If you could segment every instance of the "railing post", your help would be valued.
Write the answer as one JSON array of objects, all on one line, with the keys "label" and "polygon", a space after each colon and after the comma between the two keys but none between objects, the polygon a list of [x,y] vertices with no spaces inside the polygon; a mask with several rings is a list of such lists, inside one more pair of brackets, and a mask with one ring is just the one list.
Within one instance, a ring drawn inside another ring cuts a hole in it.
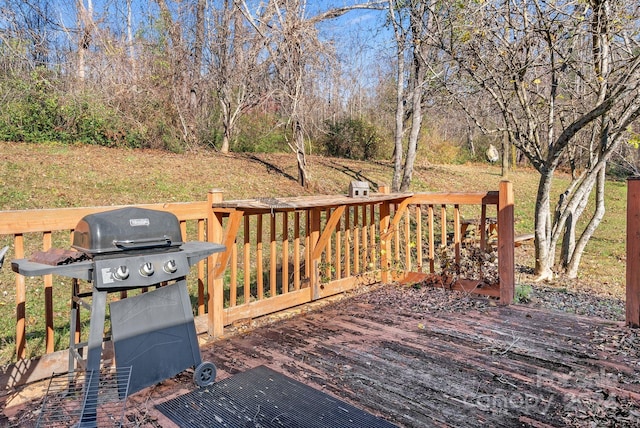
[{"label": "railing post", "polygon": [[[380,247],[380,256],[381,278],[382,283],[390,283],[390,268],[389,257],[391,249],[391,243],[390,238],[388,235],[390,223],[390,201],[384,201],[380,207],[380,225],[379,229],[381,238]],[[388,186],[379,186],[379,193],[388,194],[389,190]]]},{"label": "railing post", "polygon": [[627,181],[627,221],[626,264],[626,324],[631,327],[640,327],[640,177],[630,177]]},{"label": "railing post", "polygon": [[[215,276],[216,266],[220,259],[222,253],[218,253],[207,258],[207,287],[208,291],[207,302],[208,311],[207,316],[207,322],[208,334],[214,337],[218,337],[222,335],[224,330],[224,306],[223,275]],[[214,213],[213,208],[213,204],[223,201],[223,192],[219,189],[214,189],[208,192],[207,239],[208,242],[220,243],[222,240],[222,216]]]},{"label": "railing post", "polygon": [[512,183],[510,181],[502,180],[499,185],[498,222],[498,269],[500,284],[500,304],[508,305],[512,303],[514,298],[515,278],[514,249],[514,199]]}]

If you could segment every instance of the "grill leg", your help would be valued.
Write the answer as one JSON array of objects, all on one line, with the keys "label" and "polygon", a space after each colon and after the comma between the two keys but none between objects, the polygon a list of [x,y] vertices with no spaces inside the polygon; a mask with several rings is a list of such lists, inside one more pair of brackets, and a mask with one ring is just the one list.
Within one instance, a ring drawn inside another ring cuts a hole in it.
[{"label": "grill leg", "polygon": [[76,366],[76,354],[78,347],[77,345],[79,341],[77,336],[78,334],[78,328],[80,321],[80,309],[81,305],[77,302],[79,291],[79,285],[78,280],[74,278],[72,286],[71,306],[70,319],[70,327],[69,332],[70,336],[69,343],[69,375],[72,376]]},{"label": "grill leg", "polygon": [[98,291],[94,286],[92,294],[92,303],[90,323],[86,369],[89,376],[89,380],[85,387],[85,393],[84,400],[79,427],[86,428],[97,426],[97,403],[100,374],[100,368],[106,307],[107,291]]}]

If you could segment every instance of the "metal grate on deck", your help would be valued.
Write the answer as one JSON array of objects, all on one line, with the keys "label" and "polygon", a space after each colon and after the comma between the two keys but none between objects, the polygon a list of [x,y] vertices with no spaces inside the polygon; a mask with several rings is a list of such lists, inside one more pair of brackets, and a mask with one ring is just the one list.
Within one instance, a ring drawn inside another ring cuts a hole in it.
[{"label": "metal grate on deck", "polygon": [[260,366],[221,381],[205,389],[199,389],[178,397],[156,405],[157,409],[182,428],[246,427],[329,428],[391,428],[397,426],[322,392],[283,375],[264,366]]},{"label": "metal grate on deck", "polygon": [[[96,373],[100,378],[98,384],[90,382],[93,372],[78,371],[73,373],[54,374],[50,379],[36,427],[50,428],[55,427],[75,427],[81,425],[81,418],[85,409],[90,408],[95,410],[95,420],[89,425],[103,427],[121,427],[123,420],[131,372],[130,366],[117,369],[106,369]],[[88,395],[87,388],[92,388]]]}]

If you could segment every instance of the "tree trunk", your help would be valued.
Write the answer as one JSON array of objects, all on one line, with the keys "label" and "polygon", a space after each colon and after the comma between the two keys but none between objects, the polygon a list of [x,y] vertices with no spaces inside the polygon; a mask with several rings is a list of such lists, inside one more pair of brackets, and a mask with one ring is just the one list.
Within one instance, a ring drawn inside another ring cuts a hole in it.
[{"label": "tree trunk", "polygon": [[467,128],[468,126],[467,133],[467,144],[472,157],[475,158],[476,154],[474,139],[474,133],[472,128],[467,119]]},{"label": "tree trunk", "polygon": [[[219,98],[219,102],[221,106],[222,112],[223,136],[222,144],[220,149],[221,153],[227,154],[230,150],[230,145],[232,130],[234,125],[233,118],[231,114],[231,107],[226,101],[226,97],[221,95]],[[220,92],[224,94],[224,90]]]},{"label": "tree trunk", "polygon": [[578,269],[584,249],[586,245],[601,222],[605,214],[605,194],[606,168],[604,165],[598,172],[596,190],[596,206],[595,211],[589,223],[586,227],[576,245],[570,259],[566,269],[566,274],[569,278],[573,278],[577,277]]},{"label": "tree trunk", "polygon": [[295,141],[296,155],[298,170],[298,182],[303,188],[308,188],[310,179],[307,167],[306,159],[305,148],[304,136],[301,124],[297,120],[294,124],[294,137]]},{"label": "tree trunk", "polygon": [[[573,197],[576,202],[571,201],[562,208],[565,212],[560,211],[558,219],[555,223],[555,228],[560,228],[564,227],[564,232],[562,238],[562,246],[560,258],[560,266],[565,270],[576,249],[576,238],[577,224],[583,213],[589,201],[589,197],[593,188],[594,180],[589,180],[587,175],[582,181],[580,185],[575,188]],[[554,237],[560,235],[553,233],[551,246],[554,248],[558,240]]]},{"label": "tree trunk", "polygon": [[510,149],[509,151],[510,144],[508,135],[505,132],[503,138],[502,146],[501,167],[502,165],[501,175],[503,179],[507,179],[509,172],[509,157]]},{"label": "tree trunk", "polygon": [[91,0],[88,3],[88,7],[85,7],[83,0],[76,0],[76,9],[78,17],[78,31],[79,35],[78,42],[77,63],[76,68],[76,76],[80,82],[84,82],[85,78],[86,58],[87,53],[91,44],[93,29],[93,8]]},{"label": "tree trunk", "polygon": [[553,261],[550,257],[550,202],[549,197],[553,175],[553,171],[543,170],[540,177],[536,199],[535,212],[535,229],[534,233],[535,237],[534,243],[535,251],[535,273],[537,276],[537,280],[545,280],[553,278]]},{"label": "tree trunk", "polygon": [[129,63],[131,68],[131,72],[135,79],[136,73],[136,65],[134,45],[133,37],[132,22],[132,0],[127,0],[126,4],[127,8],[127,39],[128,51]]},{"label": "tree trunk", "polygon": [[395,117],[394,146],[394,170],[391,189],[394,193],[400,190],[402,172],[403,150],[404,118],[405,111],[404,106],[404,49],[403,40],[400,34],[396,33],[397,53],[397,59],[398,63],[396,89],[396,106]]},{"label": "tree trunk", "polygon": [[198,0],[196,8],[196,20],[195,25],[196,29],[195,34],[195,40],[193,52],[193,67],[191,75],[191,79],[190,98],[189,102],[190,106],[190,127],[195,131],[198,114],[200,93],[199,95],[202,64],[202,57],[204,46],[205,24],[204,20],[206,0]]},{"label": "tree trunk", "polygon": [[418,64],[416,67],[416,85],[413,89],[412,100],[412,115],[411,130],[408,143],[408,148],[403,170],[402,182],[399,190],[402,192],[407,192],[410,186],[416,158],[417,154],[417,149],[423,117],[422,110],[422,89],[420,84],[423,80],[418,76],[422,76],[422,69]]},{"label": "tree trunk", "polygon": [[228,154],[230,150],[230,137],[229,128],[228,126],[224,126],[222,143],[221,145],[220,152],[226,154]]}]

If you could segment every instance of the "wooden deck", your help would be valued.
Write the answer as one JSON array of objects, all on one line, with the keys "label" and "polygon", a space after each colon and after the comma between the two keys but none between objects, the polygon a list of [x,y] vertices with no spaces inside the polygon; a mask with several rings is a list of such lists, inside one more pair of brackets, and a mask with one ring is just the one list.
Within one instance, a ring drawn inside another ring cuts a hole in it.
[{"label": "wooden deck", "polygon": [[[311,308],[301,307],[273,322],[256,321],[226,329],[227,338],[207,343],[201,348],[203,360],[214,362],[218,368],[218,380],[260,365],[264,365],[388,420],[402,427],[486,427],[640,426],[640,331],[625,328],[621,323],[516,305],[505,307],[493,305],[494,300],[426,287],[378,286],[370,291]],[[156,427],[175,427],[154,405],[196,388],[189,373],[182,374],[128,398],[125,426]],[[29,410],[13,411],[8,426],[33,426],[29,414],[37,415],[38,403],[34,402]]]},{"label": "wooden deck", "polygon": [[[640,426],[640,342],[637,330],[629,330],[620,323],[521,306],[497,307],[487,299],[462,297],[457,293],[425,288],[401,288],[388,286],[283,320],[239,334],[203,347],[203,358],[218,365],[220,379],[262,364],[342,399],[404,427],[455,427]],[[167,388],[174,392],[181,382],[129,399],[153,414],[152,404],[168,398]],[[155,414],[157,426],[171,426],[161,415]]]}]

